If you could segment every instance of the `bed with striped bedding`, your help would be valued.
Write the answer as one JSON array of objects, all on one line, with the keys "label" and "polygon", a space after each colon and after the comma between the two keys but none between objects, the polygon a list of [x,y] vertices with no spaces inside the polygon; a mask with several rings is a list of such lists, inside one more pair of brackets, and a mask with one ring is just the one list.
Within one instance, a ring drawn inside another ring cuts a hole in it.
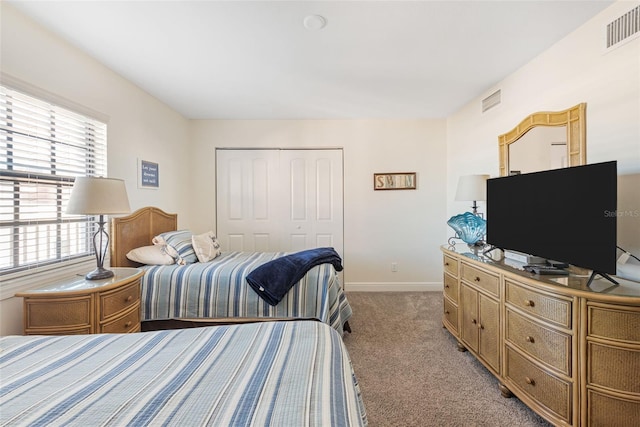
[{"label": "bed with striped bedding", "polygon": [[362,426],[367,424],[366,415],[356,378],[340,335],[329,326],[317,321],[280,321],[140,333],[64,336],[12,336],[0,338],[0,426],[100,425],[241,426]]},{"label": "bed with striped bedding", "polygon": [[146,272],[142,280],[141,305],[142,322],[172,319],[282,318],[315,319],[330,325],[342,334],[344,325],[352,315],[352,311],[341,286],[336,270],[331,264],[322,264],[311,268],[303,278],[289,290],[287,294],[276,306],[272,306],[262,299],[247,283],[246,276],[257,267],[286,254],[285,252],[227,252],[206,263],[195,263],[183,265],[158,265],[142,267]]}]

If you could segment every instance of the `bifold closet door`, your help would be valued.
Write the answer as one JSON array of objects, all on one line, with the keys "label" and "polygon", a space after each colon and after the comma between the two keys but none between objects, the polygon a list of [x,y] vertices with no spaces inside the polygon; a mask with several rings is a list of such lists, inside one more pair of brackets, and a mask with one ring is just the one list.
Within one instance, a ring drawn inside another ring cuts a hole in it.
[{"label": "bifold closet door", "polygon": [[291,252],[315,247],[332,246],[342,255],[343,251],[343,170],[342,150],[334,149],[295,150],[291,149],[217,149],[216,153],[217,173],[217,233],[224,250],[235,251],[286,251]]}]

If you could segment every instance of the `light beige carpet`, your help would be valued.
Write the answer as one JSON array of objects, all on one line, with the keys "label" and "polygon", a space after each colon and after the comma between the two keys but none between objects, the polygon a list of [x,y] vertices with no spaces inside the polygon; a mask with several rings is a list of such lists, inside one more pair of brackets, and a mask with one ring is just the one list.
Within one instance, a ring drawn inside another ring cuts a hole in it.
[{"label": "light beige carpet", "polygon": [[506,399],[501,396],[496,379],[468,352],[458,352],[455,339],[442,327],[442,294],[438,292],[347,292],[347,297],[355,313],[349,322],[353,331],[344,337],[361,389],[371,427],[414,426],[547,426],[550,425],[515,398]]}]

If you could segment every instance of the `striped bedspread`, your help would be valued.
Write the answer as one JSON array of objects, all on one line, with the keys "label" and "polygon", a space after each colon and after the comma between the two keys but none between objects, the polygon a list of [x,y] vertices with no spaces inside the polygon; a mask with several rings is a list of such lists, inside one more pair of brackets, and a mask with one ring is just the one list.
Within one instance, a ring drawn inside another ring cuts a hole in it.
[{"label": "striped bedspread", "polygon": [[197,263],[182,265],[145,266],[146,273],[142,280],[142,320],[190,319],[199,318],[254,318],[259,317],[316,319],[330,325],[342,334],[344,323],[352,316],[352,310],[343,291],[334,267],[330,264],[324,264],[314,267],[295,285],[291,289],[279,304],[272,306],[262,299],[246,282],[246,277],[252,270],[269,261],[287,254],[283,252],[228,252],[207,263]]},{"label": "striped bedspread", "polygon": [[362,426],[368,424],[358,385],[340,335],[327,325],[314,321],[282,321],[141,333],[65,336],[12,336],[0,338],[0,426],[93,426],[160,426]]}]

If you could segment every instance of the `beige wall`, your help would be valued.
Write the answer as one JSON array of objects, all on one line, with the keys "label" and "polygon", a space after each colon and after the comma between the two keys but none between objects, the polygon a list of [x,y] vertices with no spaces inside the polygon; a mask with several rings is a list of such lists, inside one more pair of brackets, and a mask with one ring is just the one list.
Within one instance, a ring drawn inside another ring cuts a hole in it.
[{"label": "beige wall", "polygon": [[[344,239],[345,287],[350,290],[363,289],[380,290],[436,288],[441,283],[439,245],[446,238],[442,225],[445,220],[445,120],[202,120],[192,122],[193,166],[193,190],[197,195],[192,204],[198,213],[193,224],[196,230],[215,229],[215,147],[292,148],[341,147],[344,151]],[[373,174],[377,172],[417,172],[418,190],[388,191],[373,191]],[[398,262],[398,272],[391,272],[391,262]]]},{"label": "beige wall", "polygon": [[[181,226],[188,226],[190,219],[188,183],[188,132],[189,122],[182,116],[112,71],[46,31],[5,3],[1,3],[1,39],[0,66],[6,81],[18,82],[22,87],[31,87],[55,101],[65,104],[78,104],[108,120],[108,176],[125,179],[132,210],[147,205],[159,206],[169,211],[180,213]],[[22,298],[10,298],[17,289],[11,285],[11,295],[0,292],[0,335],[22,332]],[[137,189],[137,158],[159,163],[160,177],[160,190]],[[56,274],[55,270],[41,277],[32,275],[27,286],[34,287]]]},{"label": "beige wall", "polygon": [[[639,2],[618,2],[608,8],[500,83],[487,89],[486,93],[471,102],[447,119],[447,214],[452,215],[464,211],[465,204],[453,200],[459,175],[484,172],[498,177],[498,147],[497,136],[512,129],[525,117],[533,112],[562,110],[583,102],[587,102],[587,162],[591,163],[618,160],[618,173],[626,178],[619,180],[619,210],[629,213],[619,223],[619,244],[635,254],[640,253],[640,213],[637,209],[640,163],[640,37],[606,53],[604,52],[605,25],[631,9]],[[502,104],[482,114],[481,100],[498,89],[502,90]]]}]

